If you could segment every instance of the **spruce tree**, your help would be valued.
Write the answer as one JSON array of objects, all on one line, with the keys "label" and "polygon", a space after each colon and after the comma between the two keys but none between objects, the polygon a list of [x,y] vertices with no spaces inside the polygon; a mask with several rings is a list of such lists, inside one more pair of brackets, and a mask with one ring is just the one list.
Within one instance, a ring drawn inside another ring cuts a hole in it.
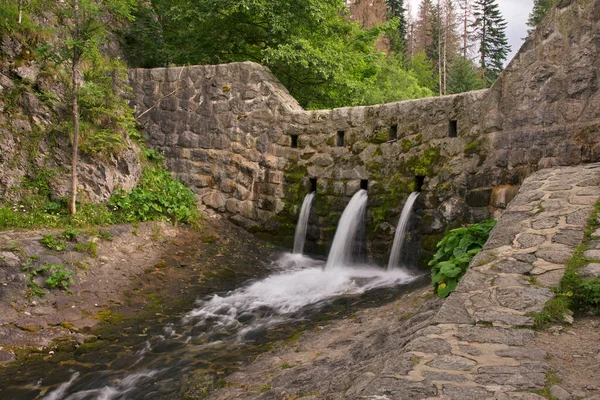
[{"label": "spruce tree", "polygon": [[490,85],[494,82],[502,71],[504,63],[510,51],[510,46],[508,43],[505,32],[507,24],[501,14],[496,0],[475,0],[473,13],[474,21],[472,25],[473,31],[473,40],[479,45],[479,58],[482,75],[487,84]]},{"label": "spruce tree", "polygon": [[404,5],[404,0],[386,0],[386,4],[388,9],[388,16],[391,18],[399,18],[399,24],[394,36],[391,37],[392,49],[399,53],[404,53],[406,50],[407,22],[406,15],[406,9]]},{"label": "spruce tree", "polygon": [[549,11],[556,2],[556,0],[534,0],[533,11],[530,13],[527,25],[534,28],[539,24]]}]

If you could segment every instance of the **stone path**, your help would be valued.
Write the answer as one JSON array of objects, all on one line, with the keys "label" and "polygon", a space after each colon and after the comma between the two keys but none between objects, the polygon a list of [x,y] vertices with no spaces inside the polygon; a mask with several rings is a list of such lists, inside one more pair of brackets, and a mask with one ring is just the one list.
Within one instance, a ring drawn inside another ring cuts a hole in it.
[{"label": "stone path", "polygon": [[[419,360],[406,377],[396,378],[431,383],[437,388],[437,394],[429,398],[458,400],[499,399],[537,399],[542,397],[529,391],[544,388],[549,370],[545,351],[526,346],[534,337],[530,313],[542,311],[546,302],[554,296],[549,287],[557,286],[563,274],[566,261],[570,259],[576,246],[582,242],[587,219],[600,195],[600,164],[543,170],[526,179],[519,192],[499,221],[483,251],[474,259],[469,270],[454,293],[444,303],[426,334],[409,343],[406,349]],[[365,398],[390,399],[404,399],[406,395],[382,386],[380,392]],[[593,264],[588,268],[592,274],[598,266]]]}]

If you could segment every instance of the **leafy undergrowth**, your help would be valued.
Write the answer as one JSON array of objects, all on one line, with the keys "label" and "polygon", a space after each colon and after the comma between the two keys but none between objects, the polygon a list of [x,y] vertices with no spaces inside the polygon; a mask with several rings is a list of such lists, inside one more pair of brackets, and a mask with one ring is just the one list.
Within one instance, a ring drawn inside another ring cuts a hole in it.
[{"label": "leafy undergrowth", "polygon": [[567,263],[565,273],[558,288],[554,289],[556,296],[547,302],[543,311],[533,315],[536,328],[545,328],[548,324],[564,322],[566,316],[577,314],[590,313],[594,315],[600,315],[600,278],[592,279],[585,279],[579,273],[579,269],[599,260],[586,258],[584,254],[590,247],[593,233],[600,228],[598,217],[600,213],[600,200],[595,205],[594,210],[590,216],[585,231],[583,243],[577,247],[572,257]]},{"label": "leafy undergrowth", "polygon": [[82,202],[78,204],[78,212],[72,216],[68,210],[68,201],[65,197],[57,200],[52,199],[50,181],[55,178],[53,171],[45,169],[38,170],[36,176],[24,180],[21,188],[25,194],[18,203],[1,205],[0,210],[0,230],[16,229],[61,228],[75,227],[80,228],[156,220],[162,220],[174,223],[186,223],[199,228],[201,218],[196,205],[193,192],[182,183],[173,179],[163,166],[163,156],[152,150],[142,150],[146,160],[141,180],[130,193],[118,189],[107,203],[98,203]]},{"label": "leafy undergrowth", "polygon": [[468,268],[470,262],[475,255],[479,253],[487,240],[490,232],[495,225],[496,221],[492,220],[488,220],[471,226],[458,228],[450,231],[437,245],[437,251],[429,264],[432,268],[432,281],[436,294],[442,298],[446,297],[455,290],[458,283]]}]

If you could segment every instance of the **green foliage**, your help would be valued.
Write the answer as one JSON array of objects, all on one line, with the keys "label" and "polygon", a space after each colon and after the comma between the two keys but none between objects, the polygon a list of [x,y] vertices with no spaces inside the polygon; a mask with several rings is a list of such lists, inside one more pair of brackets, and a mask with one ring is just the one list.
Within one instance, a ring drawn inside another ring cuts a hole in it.
[{"label": "green foliage", "polygon": [[117,190],[110,200],[110,205],[114,207],[126,222],[159,220],[168,220],[173,223],[180,222],[194,223],[199,218],[193,192],[182,183],[174,180],[169,173],[162,166],[149,166],[144,169],[141,180],[135,189],[129,193],[122,190]]},{"label": "green foliage", "polygon": [[48,265],[38,269],[38,273],[44,271],[48,271],[48,276],[44,281],[46,285],[50,288],[60,288],[68,291],[69,284],[74,284],[73,271],[67,269],[62,265],[56,264]]},{"label": "green foliage", "polygon": [[532,11],[529,16],[527,23],[528,26],[535,28],[539,24],[552,8],[556,2],[556,0],[534,0],[534,3]]},{"label": "green foliage", "polygon": [[[137,18],[130,31],[125,34],[129,52],[138,56],[134,58],[136,66],[151,67],[172,64],[212,64],[241,61],[252,61],[267,65],[303,106],[311,109],[366,104],[388,100],[396,90],[398,100],[422,95],[422,88],[415,87],[409,73],[387,65],[384,54],[378,52],[375,47],[376,39],[384,34],[401,39],[397,33],[404,28],[402,18],[394,18],[382,25],[369,29],[364,29],[346,18],[348,11],[343,0],[307,0],[300,2],[293,0],[267,1],[243,0],[230,1],[202,0],[154,0],[141,3],[135,14]],[[394,14],[400,11],[397,0],[389,8]],[[407,88],[393,83],[396,78],[408,84]],[[375,82],[383,83],[382,90],[374,86]],[[372,90],[384,92],[371,94]]]},{"label": "green foliage", "polygon": [[79,231],[71,226],[68,226],[64,232],[62,233],[62,237],[69,241],[76,241],[80,234]]},{"label": "green foliage", "polygon": [[436,88],[438,83],[431,62],[427,59],[427,55],[423,52],[419,52],[413,56],[409,63],[409,68],[417,79],[420,86],[427,88],[433,92]]},{"label": "green foliage", "polygon": [[40,242],[41,244],[50,249],[56,250],[57,251],[61,251],[67,248],[68,244],[65,242],[57,238],[52,235],[44,235]]},{"label": "green foliage", "polygon": [[74,250],[76,251],[83,252],[87,252],[90,256],[95,257],[97,256],[97,242],[91,240],[85,243],[79,243],[74,246]]},{"label": "green foliage", "polygon": [[81,137],[80,148],[82,152],[91,155],[100,155],[104,157],[117,154],[126,147],[126,138],[140,139],[133,111],[128,105],[128,100],[122,95],[130,90],[127,84],[127,75],[125,63],[107,58],[99,53],[89,54],[89,64],[84,73],[84,84],[79,91],[79,101],[81,109]]},{"label": "green foliage", "polygon": [[42,275],[46,276],[44,282],[47,287],[51,289],[58,288],[68,291],[69,289],[69,284],[74,284],[73,273],[74,272],[59,264],[45,265],[34,269],[30,264],[31,260],[22,268],[28,274],[28,284],[29,290],[27,294],[28,297],[34,296],[41,297],[45,296],[45,291],[43,289],[34,279],[37,275]]},{"label": "green foliage", "polygon": [[438,249],[433,258],[429,263],[432,268],[432,281],[435,291],[439,297],[446,297],[455,290],[458,283],[466,271],[472,258],[479,253],[487,240],[490,232],[495,225],[496,221],[490,220],[466,227],[458,228],[450,231],[437,245]]},{"label": "green foliage", "polygon": [[474,66],[472,61],[461,57],[457,57],[452,61],[448,75],[448,94],[452,94],[461,93],[484,88],[485,84],[482,80],[479,74],[475,71]]},{"label": "green foliage", "polygon": [[500,11],[496,0],[475,0],[473,14],[474,20],[470,27],[473,28],[472,39],[477,43],[478,47],[480,67],[483,72],[483,77],[487,85],[492,85],[504,68],[504,62],[507,58],[511,48],[506,37],[506,30],[507,24]]}]

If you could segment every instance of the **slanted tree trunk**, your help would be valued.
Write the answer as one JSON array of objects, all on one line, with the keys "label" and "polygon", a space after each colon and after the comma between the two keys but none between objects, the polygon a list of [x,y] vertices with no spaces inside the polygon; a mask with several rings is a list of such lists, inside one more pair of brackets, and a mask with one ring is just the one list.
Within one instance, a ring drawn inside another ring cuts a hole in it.
[{"label": "slanted tree trunk", "polygon": [[74,16],[74,35],[75,43],[73,47],[72,72],[72,94],[73,127],[73,131],[71,181],[71,188],[70,211],[71,215],[76,213],[76,205],[78,181],[77,173],[78,153],[79,131],[79,118],[78,95],[78,81],[79,63],[81,55],[81,51],[79,47],[80,32],[79,31],[79,0],[73,0]]},{"label": "slanted tree trunk", "polygon": [[22,23],[22,19],[23,3],[26,0],[18,0],[18,24],[20,24]]}]

